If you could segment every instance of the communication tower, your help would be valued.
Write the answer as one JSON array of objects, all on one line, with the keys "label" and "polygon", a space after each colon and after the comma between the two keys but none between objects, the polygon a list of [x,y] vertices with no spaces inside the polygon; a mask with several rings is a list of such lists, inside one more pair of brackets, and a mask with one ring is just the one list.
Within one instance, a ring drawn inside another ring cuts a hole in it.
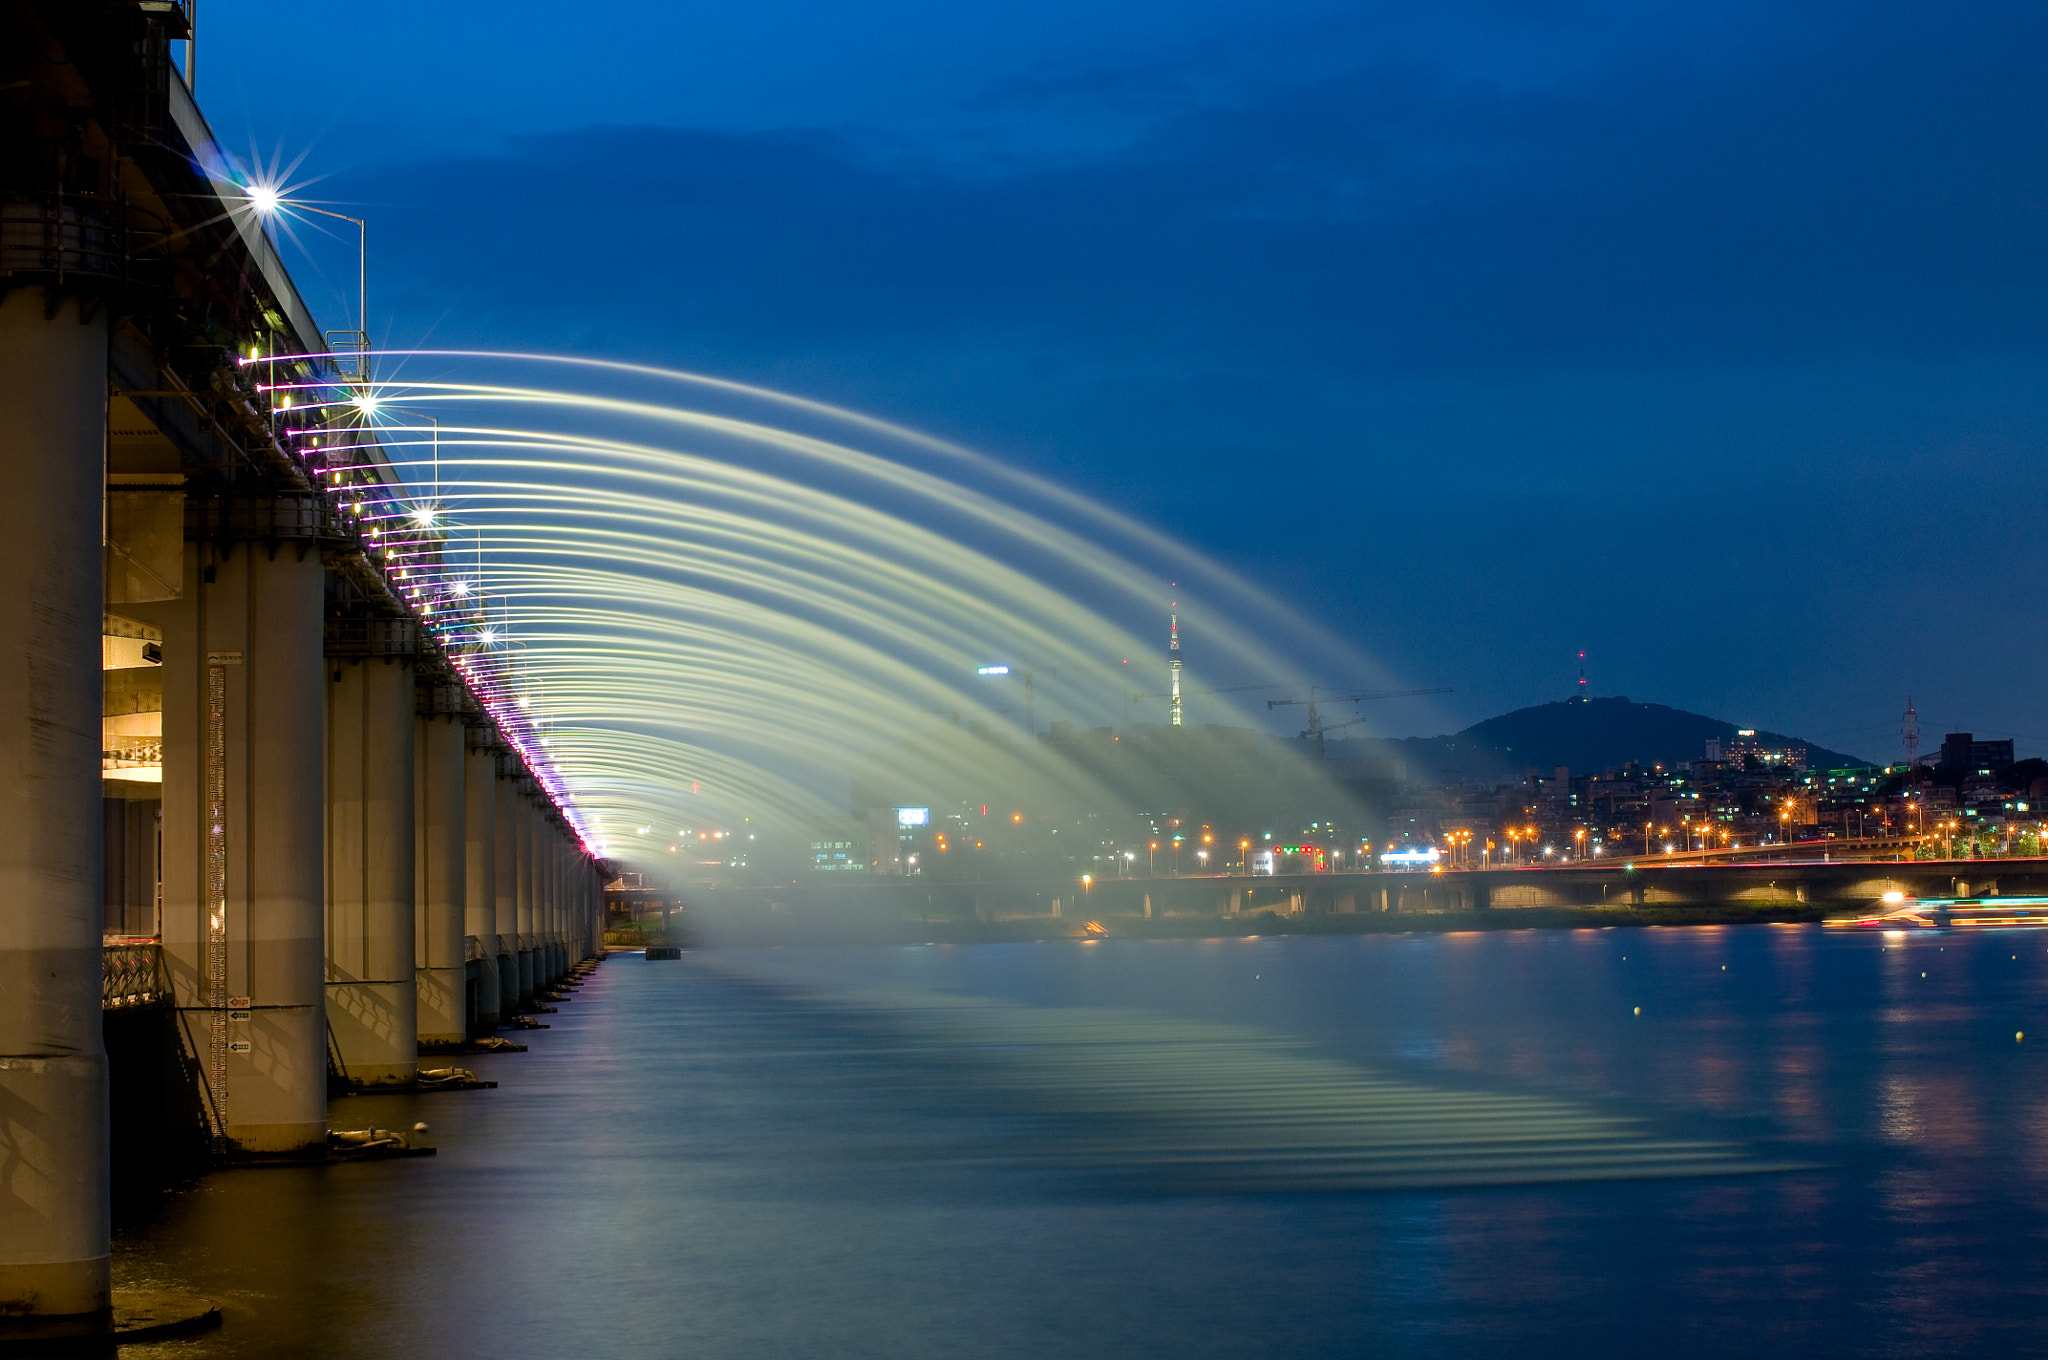
[{"label": "communication tower", "polygon": [[1912,766],[1916,761],[1919,744],[1919,721],[1910,695],[1908,694],[1906,708],[1902,717],[1902,741],[1907,765]]},{"label": "communication tower", "polygon": [[1181,727],[1183,719],[1181,681],[1183,662],[1177,626],[1177,601],[1170,603],[1169,654],[1170,684],[1170,726]]}]

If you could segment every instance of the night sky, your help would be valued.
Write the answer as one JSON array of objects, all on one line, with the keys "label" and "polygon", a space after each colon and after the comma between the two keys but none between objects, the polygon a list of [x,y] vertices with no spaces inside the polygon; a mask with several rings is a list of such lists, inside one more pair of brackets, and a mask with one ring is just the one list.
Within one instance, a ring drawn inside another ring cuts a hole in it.
[{"label": "night sky", "polygon": [[[1593,691],[1671,704],[1895,760],[1899,713],[1912,693],[1931,748],[1950,727],[2018,739],[2022,754],[2048,754],[2043,510],[2048,308],[2048,6],[2000,3],[1320,3],[1316,0],[1049,0],[997,8],[922,0],[447,5],[361,0],[343,9],[216,0],[200,6],[199,98],[229,147],[296,162],[306,198],[370,217],[373,331],[382,342],[554,350],[694,368],[849,405],[968,443],[1161,525],[1284,596],[1410,684],[1456,686],[1435,708],[1381,714],[1385,733],[1440,731],[1571,691],[1583,647]],[[330,326],[353,309],[354,238],[317,236],[300,284]]]}]

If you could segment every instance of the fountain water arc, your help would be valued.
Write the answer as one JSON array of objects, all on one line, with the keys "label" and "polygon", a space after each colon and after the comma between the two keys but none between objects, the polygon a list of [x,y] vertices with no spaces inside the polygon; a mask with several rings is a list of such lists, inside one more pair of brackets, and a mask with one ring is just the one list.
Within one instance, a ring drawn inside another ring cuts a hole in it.
[{"label": "fountain water arc", "polygon": [[[714,827],[793,837],[847,815],[850,783],[944,804],[1003,790],[1006,806],[1111,806],[1115,797],[1036,722],[1026,735],[1014,719],[1022,672],[1034,674],[1038,718],[1104,730],[1128,713],[1133,689],[1159,689],[1165,646],[1153,633],[1173,579],[1184,617],[1198,617],[1207,674],[1299,683],[1293,652],[1343,657],[1350,676],[1377,672],[1274,600],[1170,538],[1070,491],[950,443],[853,412],[725,380],[640,366],[544,356],[413,350],[378,356],[402,371],[325,408],[310,449],[441,641],[518,704],[591,837],[608,856],[660,868],[683,832]],[[435,372],[477,366],[570,368],[657,391],[577,392]],[[1205,720],[1251,728],[1252,718],[1213,696]],[[678,387],[743,409],[702,409],[662,400]],[[976,675],[990,662],[1013,667],[1008,684]],[[270,390],[317,403],[321,394],[278,382]]]}]

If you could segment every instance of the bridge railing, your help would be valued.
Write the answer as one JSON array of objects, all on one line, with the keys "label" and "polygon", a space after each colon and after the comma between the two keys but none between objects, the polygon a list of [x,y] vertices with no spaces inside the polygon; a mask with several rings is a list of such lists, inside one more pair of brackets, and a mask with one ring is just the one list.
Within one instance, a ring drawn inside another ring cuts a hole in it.
[{"label": "bridge railing", "polygon": [[169,1004],[171,989],[160,943],[153,939],[121,939],[106,941],[103,947],[103,1010]]}]

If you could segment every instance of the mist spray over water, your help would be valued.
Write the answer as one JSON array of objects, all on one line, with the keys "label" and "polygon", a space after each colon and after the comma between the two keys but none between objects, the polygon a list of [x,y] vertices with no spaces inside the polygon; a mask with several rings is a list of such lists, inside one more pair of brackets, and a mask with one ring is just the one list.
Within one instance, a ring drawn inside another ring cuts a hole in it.
[{"label": "mist spray over water", "polygon": [[[509,354],[409,351],[380,355],[384,376],[326,414],[328,476],[458,663],[530,725],[530,742],[556,776],[595,850],[659,873],[690,862],[685,840],[714,834],[794,837],[847,816],[852,781],[942,805],[1000,797],[1007,807],[1107,805],[1115,799],[1048,729],[1118,740],[1135,726],[1168,721],[1167,606],[1176,599],[1188,645],[1189,724],[1255,725],[1251,715],[1210,690],[1234,683],[1304,684],[1298,656],[1370,683],[1380,674],[1270,597],[1169,538],[1087,498],[952,444],[847,410],[717,379],[632,365]],[[387,466],[367,492],[359,455],[374,442]]]}]

